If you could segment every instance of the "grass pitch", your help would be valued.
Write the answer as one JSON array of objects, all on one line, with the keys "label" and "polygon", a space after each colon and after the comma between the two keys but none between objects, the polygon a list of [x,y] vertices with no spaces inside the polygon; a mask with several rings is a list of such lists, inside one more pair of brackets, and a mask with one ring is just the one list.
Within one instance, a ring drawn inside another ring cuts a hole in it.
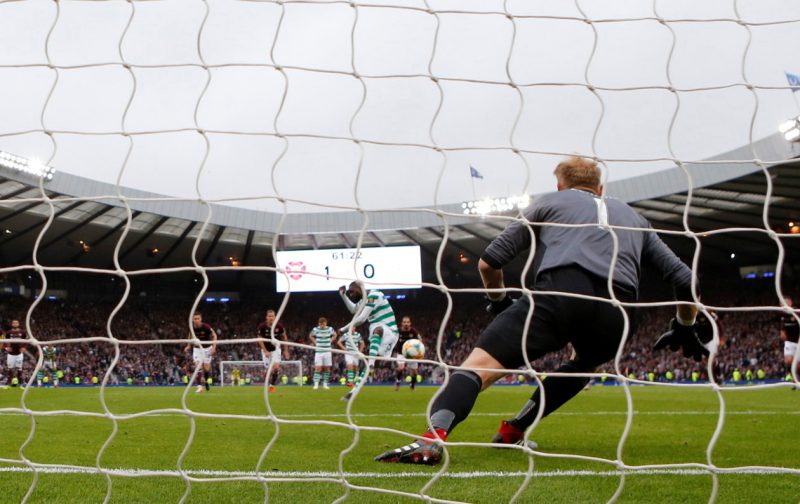
[{"label": "grass pitch", "polygon": [[[230,481],[238,477],[254,478],[260,456],[276,432],[276,423],[269,419],[261,387],[215,388],[209,393],[187,395],[187,406],[199,414],[247,415],[252,418],[196,416],[194,436],[181,465],[193,480],[189,486],[175,471],[193,426],[188,416],[171,410],[180,408],[184,388],[106,388],[106,404],[114,414],[156,413],[117,421],[117,431],[100,457],[100,466],[111,471],[111,502],[176,502],[188,492],[188,502],[237,502],[312,503],[333,501],[347,492],[338,475],[340,453],[354,442],[355,431],[346,425],[344,387],[315,391],[308,387],[281,387],[269,397],[271,410],[280,419],[278,436],[261,464],[261,476],[279,481]],[[568,454],[614,460],[626,420],[626,401],[623,387],[596,387],[584,392],[539,425],[532,435],[545,455],[530,457],[518,450],[452,446],[446,474],[428,487],[426,494],[441,499],[486,503],[507,502],[519,489],[532,462],[534,475],[518,502],[607,502],[622,480],[614,464],[563,457]],[[102,502],[109,486],[105,475],[91,472],[103,445],[112,434],[113,422],[108,418],[62,414],[32,417],[7,409],[20,407],[20,389],[0,390],[0,502],[19,502],[30,488],[35,476],[20,462],[19,450],[35,425],[35,432],[22,453],[32,462],[52,465],[39,474],[29,502]],[[713,391],[695,388],[633,387],[635,416],[621,455],[628,465],[705,463],[707,448],[719,418],[720,403]],[[724,429],[711,456],[717,467],[766,466],[800,469],[800,391],[739,389],[724,392],[726,412]],[[374,454],[408,443],[412,438],[378,430],[360,430],[357,446],[342,458],[348,484],[417,494],[440,468],[373,463]],[[366,387],[352,406],[353,419],[359,426],[395,429],[417,434],[425,430],[424,412],[436,388],[426,387],[395,392],[389,387]],[[627,473],[619,502],[708,502],[714,480],[707,471],[690,468]],[[800,474],[739,473],[719,475],[718,502],[797,503],[800,496]],[[496,430],[500,420],[513,414],[533,392],[529,386],[495,387],[481,395],[471,417],[452,433],[451,442],[487,442]],[[99,388],[30,389],[24,405],[34,411],[68,410],[103,413]],[[347,502],[369,503],[412,502],[413,498],[350,488]],[[325,424],[302,423],[321,419]]]}]

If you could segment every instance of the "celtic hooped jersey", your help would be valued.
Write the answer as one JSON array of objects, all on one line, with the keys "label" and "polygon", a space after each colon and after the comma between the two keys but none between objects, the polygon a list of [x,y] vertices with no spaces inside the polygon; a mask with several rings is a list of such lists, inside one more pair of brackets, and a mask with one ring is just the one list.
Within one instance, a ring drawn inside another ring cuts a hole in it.
[{"label": "celtic hooped jersey", "polygon": [[328,326],[324,328],[316,327],[312,330],[312,334],[316,340],[316,353],[331,352],[331,344],[334,333],[333,327]]},{"label": "celtic hooped jersey", "polygon": [[348,351],[355,352],[359,352],[359,346],[361,339],[361,334],[358,332],[354,332],[351,334],[345,334],[341,336],[341,340],[343,340],[345,346]]},{"label": "celtic hooped jersey", "polygon": [[368,317],[369,324],[383,324],[389,326],[396,334],[397,330],[397,324],[395,318],[394,312],[390,304],[381,291],[377,290],[372,290],[367,294],[366,306],[372,308],[372,310]]}]

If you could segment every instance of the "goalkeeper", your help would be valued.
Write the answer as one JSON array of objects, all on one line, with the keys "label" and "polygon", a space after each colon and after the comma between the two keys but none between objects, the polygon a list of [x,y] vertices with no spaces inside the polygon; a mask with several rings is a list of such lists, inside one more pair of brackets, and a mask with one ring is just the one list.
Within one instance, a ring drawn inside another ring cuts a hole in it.
[{"label": "goalkeeper", "polygon": [[[441,444],[458,424],[467,418],[479,393],[506,374],[500,371],[526,366],[524,351],[530,362],[571,343],[575,352],[573,358],[557,369],[556,373],[590,373],[616,355],[624,329],[623,309],[611,304],[608,278],[614,259],[612,284],[614,297],[624,303],[637,300],[641,266],[643,260],[655,266],[674,287],[679,300],[691,301],[692,272],[660,239],[646,220],[625,203],[612,198],[602,198],[601,172],[595,161],[574,157],[560,163],[555,170],[558,191],[541,196],[524,214],[528,222],[514,221],[486,248],[479,263],[479,271],[489,299],[487,310],[496,316],[480,336],[475,348],[436,397],[431,408],[430,429],[420,440],[377,456],[377,461],[428,464],[438,463],[442,453]],[[589,378],[577,376],[548,376],[515,418],[502,422],[493,443],[519,444],[523,441],[525,429],[533,423],[540,407],[544,417],[556,410],[584,388]],[[531,304],[527,296],[513,301],[505,292],[502,268],[533,246],[534,256],[532,282],[534,291],[560,292],[564,294],[537,295],[527,334],[524,330]],[[670,329],[656,344],[657,348],[668,347],[700,360],[708,352],[696,338],[694,326],[697,310],[694,304],[679,304]],[[628,229],[614,229],[618,250],[615,258],[614,238],[608,224]]]}]

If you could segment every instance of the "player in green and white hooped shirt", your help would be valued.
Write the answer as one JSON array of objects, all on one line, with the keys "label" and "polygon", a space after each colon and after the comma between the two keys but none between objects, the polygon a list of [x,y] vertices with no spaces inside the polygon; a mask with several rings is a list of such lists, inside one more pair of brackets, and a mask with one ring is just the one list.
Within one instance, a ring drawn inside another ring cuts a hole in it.
[{"label": "player in green and white hooped shirt", "polygon": [[332,364],[332,343],[336,335],[334,329],[328,326],[328,320],[324,317],[320,317],[318,321],[318,326],[311,330],[309,337],[311,341],[315,346],[315,370],[313,378],[314,390],[319,388],[320,377],[321,371],[323,374],[323,388],[327,390],[329,387],[330,372]]},{"label": "player in green and white hooped shirt", "polygon": [[[393,309],[383,293],[378,290],[371,290],[367,292],[359,282],[352,282],[346,289],[343,285],[338,291],[348,309],[354,316],[350,323],[340,329],[340,333],[345,334],[353,327],[357,327],[365,322],[369,321],[369,338],[368,365],[362,374],[362,380],[367,377],[373,365],[376,356],[384,357],[390,356],[398,338],[398,330]],[[352,392],[346,395],[343,399],[349,399]]]},{"label": "player in green and white hooped shirt", "polygon": [[359,366],[359,357],[363,355],[365,345],[360,333],[351,328],[350,332],[341,335],[336,344],[342,349],[350,352],[345,354],[346,370],[346,385],[351,388],[354,386],[355,375]]}]

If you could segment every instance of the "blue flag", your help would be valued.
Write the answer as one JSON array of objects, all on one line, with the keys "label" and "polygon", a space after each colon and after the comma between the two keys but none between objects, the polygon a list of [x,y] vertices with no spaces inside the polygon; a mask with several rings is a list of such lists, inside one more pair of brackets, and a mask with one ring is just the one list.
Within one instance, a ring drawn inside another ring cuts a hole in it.
[{"label": "blue flag", "polygon": [[482,179],[484,178],[482,174],[476,169],[472,166],[470,164],[470,173],[471,177],[475,178]]},{"label": "blue flag", "polygon": [[800,91],[800,76],[791,73],[785,72],[789,85],[793,92]]}]

